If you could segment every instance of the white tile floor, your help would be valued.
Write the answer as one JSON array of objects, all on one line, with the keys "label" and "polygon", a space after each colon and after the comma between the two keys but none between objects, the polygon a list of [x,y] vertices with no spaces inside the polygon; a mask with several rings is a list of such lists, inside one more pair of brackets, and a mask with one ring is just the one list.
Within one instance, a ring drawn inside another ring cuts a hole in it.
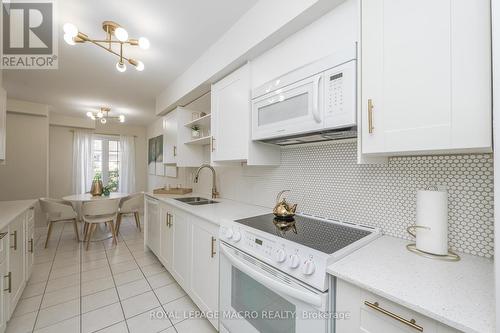
[{"label": "white tile floor", "polygon": [[[118,245],[113,245],[111,240],[92,243],[88,251],[84,249],[83,244],[76,242],[72,225],[61,223],[54,226],[52,237],[47,249],[43,249],[45,229],[37,229],[35,259],[33,273],[8,325],[7,333],[47,332],[82,333],[98,332],[117,333],[138,332],[193,333],[216,332],[210,323],[203,319],[189,318],[189,312],[198,309],[151,252],[143,250],[143,233],[138,231],[130,218],[123,218]],[[153,311],[162,319],[150,318]]]}]

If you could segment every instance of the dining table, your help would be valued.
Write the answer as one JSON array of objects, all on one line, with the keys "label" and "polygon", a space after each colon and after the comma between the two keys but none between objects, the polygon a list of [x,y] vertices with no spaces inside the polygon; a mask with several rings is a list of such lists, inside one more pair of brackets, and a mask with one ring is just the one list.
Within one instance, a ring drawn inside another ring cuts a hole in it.
[{"label": "dining table", "polygon": [[[62,198],[64,200],[71,202],[74,208],[78,214],[78,218],[81,223],[82,220],[82,214],[81,214],[83,203],[98,200],[106,200],[121,199],[130,195],[127,193],[116,192],[112,192],[107,196],[93,196],[89,193],[77,194],[69,195]],[[90,240],[94,242],[101,241],[108,239],[112,237],[112,233],[108,229],[104,223],[98,223],[98,225]],[[81,230],[83,230],[83,222],[82,226]],[[83,237],[79,238],[83,240]],[[83,231],[80,232],[83,234]]]}]

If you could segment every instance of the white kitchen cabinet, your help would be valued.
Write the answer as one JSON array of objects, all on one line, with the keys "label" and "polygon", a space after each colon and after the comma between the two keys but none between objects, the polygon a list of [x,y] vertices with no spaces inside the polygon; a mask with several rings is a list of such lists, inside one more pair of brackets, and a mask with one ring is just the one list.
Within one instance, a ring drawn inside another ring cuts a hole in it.
[{"label": "white kitchen cabinet", "polygon": [[436,153],[489,152],[492,146],[490,0],[433,1],[429,0],[361,0],[361,128],[362,154],[385,155]]},{"label": "white kitchen cabinet", "polygon": [[0,161],[4,161],[6,158],[6,121],[7,101],[7,94],[5,90],[6,89],[0,88]]},{"label": "white kitchen cabinet", "polygon": [[163,117],[163,160],[165,164],[171,164],[180,167],[197,167],[204,163],[203,145],[192,144],[191,133],[191,129],[185,126],[183,126],[191,121],[193,111],[182,107],[178,107]]},{"label": "white kitchen cabinet", "polygon": [[[458,333],[459,331],[438,322],[395,303],[367,291],[337,278],[336,287],[336,307],[335,311],[338,313],[350,313],[350,318],[336,320],[335,326],[337,332],[348,333],[412,333],[420,331],[428,333]],[[376,308],[372,308],[366,304],[370,304]]]},{"label": "white kitchen cabinet", "polygon": [[159,204],[158,200],[146,196],[145,199],[145,244],[155,255],[159,256],[160,250],[160,223],[159,216],[160,218],[159,209]]},{"label": "white kitchen cabinet", "polygon": [[173,231],[172,224],[174,211],[173,208],[163,203],[160,203],[160,213],[159,217],[160,233],[160,249],[159,258],[160,260],[167,270],[171,270],[172,266],[173,250]]},{"label": "white kitchen cabinet", "polygon": [[25,216],[25,242],[24,240],[25,248],[25,279],[27,283],[31,275],[34,261],[34,206],[26,212]]},{"label": "white kitchen cabinet", "polygon": [[250,64],[247,64],[212,85],[211,92],[211,127],[212,133],[211,158],[212,162],[218,163],[223,162],[245,162],[249,165],[280,165],[280,149],[279,147],[259,142],[253,142],[251,139],[251,85]]},{"label": "white kitchen cabinet", "polygon": [[[195,218],[192,224],[192,232],[191,279],[190,287],[191,291],[191,295],[194,301],[202,311],[214,313],[218,310],[219,278],[219,261],[217,233],[218,227],[211,223]],[[219,321],[215,318],[208,318],[217,329]]]},{"label": "white kitchen cabinet", "polygon": [[9,230],[10,244],[8,254],[10,280],[10,311],[13,312],[21,296],[23,290],[26,284],[25,273],[25,228],[24,230],[26,214],[24,212],[14,220],[9,226]]},{"label": "white kitchen cabinet", "polygon": [[8,289],[9,285],[8,264],[8,256],[7,254],[9,246],[9,236],[8,227],[0,231],[0,333],[5,332],[7,320],[8,320],[10,312],[9,309],[9,298]]},{"label": "white kitchen cabinet", "polygon": [[172,225],[173,233],[173,252],[171,273],[178,283],[182,287],[186,290],[189,290],[190,265],[190,260],[192,247],[191,236],[191,230],[190,215],[180,210],[176,209],[172,214],[170,224]]}]

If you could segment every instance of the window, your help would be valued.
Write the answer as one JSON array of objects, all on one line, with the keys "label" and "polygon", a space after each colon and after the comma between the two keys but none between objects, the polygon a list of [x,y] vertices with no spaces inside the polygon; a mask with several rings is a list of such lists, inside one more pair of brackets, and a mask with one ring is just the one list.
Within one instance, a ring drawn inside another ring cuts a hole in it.
[{"label": "window", "polygon": [[94,139],[93,156],[93,162],[94,174],[100,176],[104,186],[109,185],[111,186],[111,191],[115,192],[119,190],[119,173],[120,151],[120,143],[118,139],[114,137],[100,136]]}]

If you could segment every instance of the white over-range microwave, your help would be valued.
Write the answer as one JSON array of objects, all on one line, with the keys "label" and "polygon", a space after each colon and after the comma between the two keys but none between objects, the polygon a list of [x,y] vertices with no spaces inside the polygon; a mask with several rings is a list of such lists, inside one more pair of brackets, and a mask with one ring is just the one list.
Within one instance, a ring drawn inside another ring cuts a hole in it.
[{"label": "white over-range microwave", "polygon": [[290,72],[253,90],[252,95],[252,139],[280,145],[288,145],[354,137],[356,136],[356,52],[354,48],[336,53]]}]

